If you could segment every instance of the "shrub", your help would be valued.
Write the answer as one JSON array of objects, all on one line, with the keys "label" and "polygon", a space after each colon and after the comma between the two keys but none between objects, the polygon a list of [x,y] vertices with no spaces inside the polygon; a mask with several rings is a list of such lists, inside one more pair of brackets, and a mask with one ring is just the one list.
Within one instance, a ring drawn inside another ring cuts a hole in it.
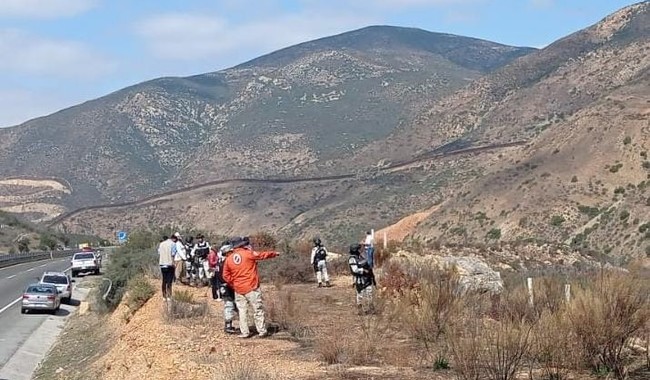
[{"label": "shrub", "polygon": [[183,291],[174,291],[171,303],[169,303],[165,309],[165,319],[168,321],[172,321],[182,319],[188,319],[205,317],[209,315],[209,307],[207,302],[196,302],[190,292],[185,290]]},{"label": "shrub", "polygon": [[619,215],[620,220],[626,220],[628,219],[630,215],[629,211],[625,210],[623,210]]},{"label": "shrub", "polygon": [[559,215],[555,215],[553,216],[552,217],[550,223],[553,226],[560,226],[565,222],[565,218],[563,216]]},{"label": "shrub", "polygon": [[267,314],[270,322],[277,325],[279,329],[287,331],[293,338],[302,339],[312,336],[313,332],[310,327],[305,325],[305,311],[299,304],[294,293],[291,289],[283,289],[276,292],[273,297],[269,299],[266,305]]},{"label": "shrub", "polygon": [[496,228],[492,228],[486,235],[486,237],[491,240],[497,240],[501,238],[501,230]]},{"label": "shrub", "polygon": [[626,136],[623,141],[624,146],[625,145],[629,145],[632,141],[632,140],[630,136]]},{"label": "shrub", "polygon": [[253,361],[247,360],[243,361],[235,360],[229,360],[221,367],[219,373],[216,378],[218,380],[275,380],[280,378],[271,375],[259,369]]},{"label": "shrub", "polygon": [[272,234],[265,232],[258,232],[250,236],[251,244],[255,250],[272,250],[276,249],[278,243],[276,238]]},{"label": "shrub", "polygon": [[344,341],[338,336],[327,335],[317,339],[315,349],[318,356],[324,362],[329,365],[342,363],[344,357],[345,351]]},{"label": "shrub", "polygon": [[286,283],[306,283],[314,281],[314,274],[313,267],[309,262],[310,257],[308,252],[302,254],[295,249],[295,247],[284,241],[281,251],[281,255],[276,258],[260,262],[259,266],[261,275],[263,280],[281,284]]},{"label": "shrub", "polygon": [[545,378],[551,380],[562,380],[566,379],[570,371],[578,368],[582,356],[580,346],[572,331],[570,321],[563,312],[553,313],[546,310],[541,317],[539,323],[534,331],[534,336],[532,346],[532,357],[539,365]]},{"label": "shrub", "polygon": [[647,284],[628,275],[616,273],[604,273],[599,280],[578,292],[568,308],[568,316],[571,322],[573,331],[584,352],[584,359],[594,370],[600,372],[604,371],[613,373],[615,377],[622,380],[627,377],[629,354],[626,350],[630,342],[650,321],[650,301]]},{"label": "shrub", "polygon": [[[106,267],[104,277],[110,279],[112,286],[106,300],[98,299],[101,304],[105,304],[110,309],[115,308],[121,300],[126,290],[129,280],[144,273],[147,268],[157,265],[157,255],[154,248],[144,249],[133,249],[129,242],[125,246],[118,249],[111,255],[111,259]],[[101,291],[97,293],[98,297],[102,295],[108,290],[109,282],[104,281],[101,286]]]},{"label": "shrub", "polygon": [[132,312],[134,312],[141,308],[155,293],[155,289],[144,275],[139,275],[128,281],[126,295],[126,304]]},{"label": "shrub", "polygon": [[625,188],[621,187],[618,187],[614,190],[614,194],[624,194],[625,192]]},{"label": "shrub", "polygon": [[426,352],[432,353],[438,340],[447,330],[454,317],[462,308],[461,298],[459,296],[460,278],[454,269],[443,271],[430,268],[419,268],[416,277],[419,281],[419,286],[407,292],[405,296],[398,300],[398,309],[406,311],[402,316],[402,322],[405,329],[412,337],[422,344]]}]

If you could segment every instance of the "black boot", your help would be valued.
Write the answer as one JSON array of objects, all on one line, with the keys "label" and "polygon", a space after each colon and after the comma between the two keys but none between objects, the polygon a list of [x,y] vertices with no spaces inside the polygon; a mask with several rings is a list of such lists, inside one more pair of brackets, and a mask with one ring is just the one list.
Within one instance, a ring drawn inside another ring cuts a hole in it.
[{"label": "black boot", "polygon": [[237,332],[235,328],[233,327],[232,322],[233,321],[226,321],[225,324],[224,332],[228,334],[236,334]]}]

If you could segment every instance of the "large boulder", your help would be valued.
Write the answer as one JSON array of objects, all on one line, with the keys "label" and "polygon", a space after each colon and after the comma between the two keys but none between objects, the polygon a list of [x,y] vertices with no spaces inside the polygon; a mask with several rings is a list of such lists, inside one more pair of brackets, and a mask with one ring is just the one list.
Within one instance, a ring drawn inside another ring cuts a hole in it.
[{"label": "large boulder", "polygon": [[500,294],[503,290],[503,280],[501,279],[500,272],[493,270],[482,258],[474,256],[447,256],[427,255],[421,256],[404,251],[400,251],[391,258],[399,263],[421,267],[430,267],[442,270],[454,269],[459,274],[460,291],[465,292],[470,291],[485,292],[493,294]]}]

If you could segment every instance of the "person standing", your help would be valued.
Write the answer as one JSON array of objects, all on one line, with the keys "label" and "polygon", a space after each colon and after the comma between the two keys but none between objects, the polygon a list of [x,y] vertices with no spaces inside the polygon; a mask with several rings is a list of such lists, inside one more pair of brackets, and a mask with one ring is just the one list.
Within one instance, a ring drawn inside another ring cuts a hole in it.
[{"label": "person standing", "polygon": [[233,247],[233,253],[228,256],[225,261],[223,271],[223,278],[228,285],[232,287],[235,292],[235,301],[239,312],[240,338],[250,338],[250,334],[247,317],[248,305],[251,304],[254,314],[254,319],[259,337],[266,337],[269,335],[265,322],[265,315],[263,304],[262,295],[257,267],[257,261],[273,258],[280,255],[274,251],[268,251],[258,252],[253,250],[248,237],[235,239],[232,243]]},{"label": "person standing", "polygon": [[353,281],[356,292],[356,303],[359,315],[371,313],[374,309],[373,304],[373,288],[376,284],[373,272],[367,261],[363,260],[361,256],[361,244],[354,244],[350,246],[349,253],[350,255],[348,260],[349,268],[353,277]]},{"label": "person standing", "polygon": [[238,331],[233,326],[233,320],[236,312],[238,312],[235,302],[235,292],[226,282],[223,277],[223,270],[224,263],[227,257],[232,254],[233,250],[232,245],[226,242],[220,249],[219,266],[222,269],[214,274],[219,278],[219,292],[224,304],[223,312],[225,325],[224,328],[224,332],[228,334],[234,334]]},{"label": "person standing", "polygon": [[366,236],[364,241],[365,253],[365,257],[370,268],[374,268],[374,239],[373,235],[371,231],[367,231]]},{"label": "person standing", "polygon": [[219,274],[218,276],[219,268],[219,255],[214,248],[210,248],[210,251],[207,257],[208,266],[209,266],[208,272],[208,276],[210,279],[211,288],[212,296],[213,300],[221,300],[219,289]]},{"label": "person standing", "polygon": [[174,279],[175,272],[174,267],[174,258],[176,254],[176,243],[177,239],[174,235],[170,238],[164,236],[162,241],[159,245],[158,249],[159,261],[159,265],[161,269],[162,281],[162,296],[165,301],[170,301],[172,296],[172,286]]},{"label": "person standing", "polygon": [[312,241],[314,242],[314,247],[311,252],[311,264],[313,267],[316,274],[317,282],[319,288],[323,286],[323,281],[325,281],[325,286],[328,287],[330,286],[329,278],[327,270],[327,265],[326,260],[327,256],[327,252],[326,248],[322,244],[321,238],[316,238]]},{"label": "person standing", "polygon": [[185,246],[182,241],[181,242],[182,237],[179,232],[175,232],[174,236],[177,240],[175,244],[176,246],[176,254],[174,258],[175,276],[175,282],[183,282],[185,275],[185,262],[187,258]]},{"label": "person standing", "polygon": [[197,285],[201,286],[205,285],[205,280],[208,279],[208,272],[209,266],[207,261],[207,257],[210,251],[211,247],[209,243],[204,240],[204,236],[200,234],[196,236],[197,242],[192,249],[191,254],[195,268],[194,269],[196,278],[194,279],[198,281]]}]

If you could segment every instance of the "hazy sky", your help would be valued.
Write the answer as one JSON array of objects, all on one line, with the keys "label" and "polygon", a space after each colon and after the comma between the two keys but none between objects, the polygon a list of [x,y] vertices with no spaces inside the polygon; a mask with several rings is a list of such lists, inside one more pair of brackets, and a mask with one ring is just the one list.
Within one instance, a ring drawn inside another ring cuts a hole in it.
[{"label": "hazy sky", "polygon": [[432,31],[476,37],[512,45],[542,47],[559,38],[597,22],[611,12],[636,2],[617,0],[0,0],[0,126],[10,126],[100,96],[129,85],[161,76],[181,76],[219,70],[286,46],[312,39],[377,24],[416,27]]}]

